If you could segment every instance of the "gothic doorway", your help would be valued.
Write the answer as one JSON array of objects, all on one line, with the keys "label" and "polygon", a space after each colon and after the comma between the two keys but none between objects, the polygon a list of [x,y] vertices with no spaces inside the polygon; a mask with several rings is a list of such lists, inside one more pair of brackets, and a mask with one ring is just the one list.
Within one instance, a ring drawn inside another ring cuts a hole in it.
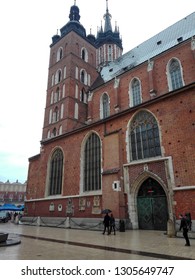
[{"label": "gothic doorway", "polygon": [[143,182],[139,189],[137,199],[138,219],[139,229],[154,230],[166,230],[167,228],[168,211],[167,206],[167,198],[165,192],[160,184],[155,180],[151,178],[149,178]]}]

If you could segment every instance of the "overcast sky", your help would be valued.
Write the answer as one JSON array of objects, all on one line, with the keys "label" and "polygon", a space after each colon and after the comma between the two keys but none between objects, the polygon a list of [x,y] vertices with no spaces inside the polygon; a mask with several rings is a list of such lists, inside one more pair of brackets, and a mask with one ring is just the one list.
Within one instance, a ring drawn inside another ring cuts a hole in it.
[{"label": "overcast sky", "polygon": [[[7,1],[1,1],[0,8],[0,34],[1,38],[0,49],[0,79],[1,83],[0,92],[0,181],[7,181],[14,182],[18,180],[23,183],[27,180],[28,164],[28,158],[39,153],[43,122],[47,84],[48,67],[51,38],[58,30],[68,22],[69,18],[70,7],[74,4],[74,0],[11,0]],[[134,1],[126,0],[108,0],[109,11],[112,16],[112,26],[114,27],[116,21],[119,28],[123,43],[124,53],[188,15],[195,11],[195,1],[191,0],[165,0],[161,1],[153,0],[138,0]],[[80,10],[81,17],[80,22],[86,29],[88,35],[91,29],[93,34],[97,34],[97,26],[104,24],[103,17],[106,11],[106,0],[77,0],[76,3]]]}]

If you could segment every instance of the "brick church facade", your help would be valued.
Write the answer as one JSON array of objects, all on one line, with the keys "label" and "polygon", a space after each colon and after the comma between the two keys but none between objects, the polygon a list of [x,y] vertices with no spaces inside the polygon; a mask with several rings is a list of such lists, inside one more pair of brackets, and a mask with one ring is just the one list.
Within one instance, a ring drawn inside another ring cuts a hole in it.
[{"label": "brick church facade", "polygon": [[175,222],[180,213],[190,212],[193,220],[195,220],[195,13],[193,13],[126,53],[122,54],[123,49],[118,27],[113,29],[107,1],[106,12],[104,16],[105,24],[98,29],[97,36],[91,34],[87,35],[85,29],[80,22],[80,11],[76,3],[70,8],[69,21],[60,30],[60,35],[53,35],[50,47],[48,82],[43,130],[40,153],[30,158],[25,206],[26,218],[41,217],[52,223],[68,218],[72,227],[80,225],[95,227],[102,219],[101,209],[110,208],[117,220],[124,219],[128,227],[134,229],[147,229],[166,230],[168,218]]}]

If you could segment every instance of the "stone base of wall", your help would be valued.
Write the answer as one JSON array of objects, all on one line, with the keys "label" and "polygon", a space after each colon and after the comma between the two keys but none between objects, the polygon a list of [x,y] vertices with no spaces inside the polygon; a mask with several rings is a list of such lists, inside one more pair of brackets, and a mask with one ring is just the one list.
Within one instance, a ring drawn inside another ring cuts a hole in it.
[{"label": "stone base of wall", "polygon": [[[192,220],[192,227],[191,231],[188,232],[188,237],[192,239],[195,239],[195,220]],[[176,236],[178,237],[182,237],[183,239],[183,231],[181,231],[183,230],[179,231],[180,224],[180,220],[177,220],[176,223]]]},{"label": "stone base of wall", "polygon": [[[188,235],[189,239],[195,239],[195,232],[193,231],[194,232],[190,231],[189,230]],[[183,239],[183,232],[181,231],[179,231],[176,233],[176,237],[182,237]]]},{"label": "stone base of wall", "polygon": [[[103,225],[103,217],[102,219],[98,218],[78,218],[66,217],[62,218],[58,217],[29,217],[25,216],[20,220],[19,224],[28,225],[51,227],[68,228],[77,229],[92,230],[103,231],[104,226]],[[128,221],[129,220],[124,220],[125,224],[125,229],[131,229],[131,227]],[[116,230],[120,230],[120,222],[117,218],[116,221]]]}]

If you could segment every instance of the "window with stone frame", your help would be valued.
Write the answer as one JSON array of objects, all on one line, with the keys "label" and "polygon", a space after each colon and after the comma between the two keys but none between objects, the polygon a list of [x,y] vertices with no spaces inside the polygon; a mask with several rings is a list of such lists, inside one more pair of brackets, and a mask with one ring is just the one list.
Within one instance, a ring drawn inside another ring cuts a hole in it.
[{"label": "window with stone frame", "polygon": [[135,115],[130,124],[129,132],[130,158],[131,161],[144,159],[154,157],[161,156],[161,148],[160,141],[158,124],[155,118],[150,112],[146,111],[140,111]]},{"label": "window with stone frame", "polygon": [[88,62],[88,53],[86,49],[87,48],[82,48],[81,53],[81,58],[86,62]]},{"label": "window with stone frame", "polygon": [[50,162],[50,166],[49,183],[49,195],[60,195],[62,191],[62,186],[63,168],[63,155],[62,150],[58,148],[58,149],[55,150],[51,158]]},{"label": "window with stone frame", "polygon": [[136,78],[134,78],[131,83],[131,90],[130,88],[131,93],[130,100],[131,107],[135,106],[141,103],[141,85],[140,81]]},{"label": "window with stone frame", "polygon": [[57,84],[61,82],[62,76],[62,72],[60,68],[56,73],[55,76],[55,84]]},{"label": "window with stone frame", "polygon": [[57,61],[56,59],[57,62],[61,60],[63,56],[63,49],[64,48],[60,47],[57,52]]},{"label": "window with stone frame", "polygon": [[169,64],[169,72],[171,85],[169,86],[171,86],[171,90],[174,90],[180,88],[184,85],[183,82],[181,67],[179,61],[176,59],[172,59]]},{"label": "window with stone frame", "polygon": [[107,93],[104,93],[102,97],[102,117],[103,119],[109,117],[110,115],[110,108],[109,101],[109,97]]},{"label": "window with stone frame", "polygon": [[83,188],[84,192],[95,191],[101,190],[101,146],[100,139],[97,134],[93,133],[88,137],[88,138],[85,144],[84,151],[84,174],[83,178],[84,178]]}]

